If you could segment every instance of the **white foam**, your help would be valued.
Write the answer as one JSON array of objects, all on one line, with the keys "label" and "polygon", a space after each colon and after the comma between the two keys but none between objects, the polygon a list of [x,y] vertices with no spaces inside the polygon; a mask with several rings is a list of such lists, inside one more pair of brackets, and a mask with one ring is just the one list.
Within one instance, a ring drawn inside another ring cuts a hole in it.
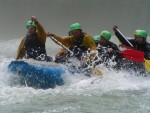
[{"label": "white foam", "polygon": [[[38,96],[38,97],[46,95],[56,95],[54,94],[63,95],[74,95],[74,94],[78,95],[82,94],[83,95],[87,95],[89,96],[93,94],[95,95],[98,94],[102,94],[107,92],[119,90],[120,91],[137,90],[150,89],[150,78],[148,77],[139,77],[131,75],[128,73],[120,71],[119,72],[115,71],[112,69],[109,70],[101,65],[99,68],[101,68],[103,74],[103,78],[101,80],[98,76],[92,75],[91,79],[83,74],[78,74],[74,75],[70,74],[67,70],[67,67],[63,66],[66,71],[65,76],[64,74],[65,85],[61,86],[58,86],[54,89],[42,90],[40,89],[36,90],[32,88],[23,86],[15,85],[11,86],[11,79],[14,75],[8,72],[7,67],[9,63],[13,60],[14,60],[15,52],[14,52],[17,48],[16,46],[20,40],[12,40],[8,43],[3,42],[3,46],[7,46],[4,51],[2,48],[3,48],[1,44],[0,43],[1,47],[0,53],[3,55],[0,55],[0,100],[2,100],[0,103],[1,105],[4,104],[14,103],[26,101],[29,101],[29,99],[35,97],[33,96]],[[52,65],[50,64],[52,63],[42,62],[38,62],[40,65]],[[38,61],[32,61],[31,59],[30,63],[38,63],[36,62]],[[14,45],[10,45],[10,43],[15,43]],[[59,49],[57,47],[55,51]],[[78,65],[77,61],[75,63]],[[53,65],[55,65],[55,64],[51,64]]]}]

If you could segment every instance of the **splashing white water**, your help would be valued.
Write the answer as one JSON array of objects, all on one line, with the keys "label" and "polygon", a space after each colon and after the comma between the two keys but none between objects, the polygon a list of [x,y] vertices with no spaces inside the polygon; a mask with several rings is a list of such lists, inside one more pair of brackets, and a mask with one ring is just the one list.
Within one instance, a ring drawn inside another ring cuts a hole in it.
[{"label": "splashing white water", "polygon": [[[89,78],[82,75],[79,75],[71,76],[70,72],[66,73],[66,88],[68,84],[69,85],[68,88],[70,87],[75,88],[81,88],[85,87],[85,89],[88,88],[95,89],[97,85],[97,88],[110,90],[111,89],[126,89],[130,88],[133,89],[145,87],[145,88],[149,86],[149,84],[147,84],[149,80],[148,78],[140,77],[133,76],[128,73],[124,72],[118,72],[112,69],[108,69],[104,67],[100,66],[100,67],[103,72],[103,78],[101,79],[98,78],[100,77],[95,77]],[[1,69],[0,78],[0,82],[1,84],[8,83],[6,82],[9,77],[9,76],[13,76],[7,71],[7,65],[13,60],[14,60],[17,48],[20,41],[21,40],[16,39],[15,40],[5,41],[1,42],[0,59],[1,64],[0,65],[0,71]],[[54,56],[59,47],[54,47],[57,46],[53,43],[49,44],[49,42],[47,42],[47,50],[53,50],[56,52],[50,51],[52,52],[47,52],[51,54],[51,56]],[[57,65],[53,63],[50,63],[52,64],[45,62],[39,62],[39,64],[46,65]],[[34,61],[30,61],[30,60],[27,62],[32,62],[32,64],[36,62]],[[77,63],[75,60],[74,63]],[[144,83],[145,81],[145,84],[143,84]],[[141,83],[142,81],[142,84]]]},{"label": "splashing white water", "polygon": [[[7,67],[10,62],[15,59],[16,50],[18,45],[18,42],[21,40],[15,39],[17,40],[12,40],[5,42],[6,41],[1,42],[0,47],[1,45],[0,56],[0,106],[4,106],[8,109],[12,110],[12,109],[16,108],[12,105],[16,105],[19,103],[18,107],[22,110],[26,111],[25,109],[27,108],[34,109],[34,108],[33,104],[38,103],[40,104],[35,106],[39,106],[43,111],[47,113],[52,111],[53,112],[66,111],[66,110],[70,111],[75,110],[75,111],[82,108],[80,105],[76,107],[76,104],[72,106],[67,106],[56,108],[61,105],[58,104],[50,109],[44,107],[44,106],[48,106],[48,104],[52,103],[55,105],[55,101],[57,103],[64,103],[67,99],[67,103],[71,101],[69,99],[75,98],[75,100],[71,100],[75,103],[80,103],[75,101],[79,100],[82,102],[83,100],[81,99],[86,98],[86,101],[84,100],[86,103],[93,101],[89,98],[93,98],[93,100],[97,101],[97,99],[101,97],[103,99],[104,99],[103,95],[109,95],[112,99],[114,94],[115,95],[121,96],[123,91],[126,95],[130,94],[130,90],[131,91],[133,96],[137,95],[137,93],[134,94],[133,92],[142,92],[145,90],[147,92],[143,94],[149,97],[150,81],[150,77],[139,77],[131,75],[129,73],[122,71],[114,71],[116,70],[106,68],[102,66],[101,66],[97,68],[101,68],[103,74],[103,78],[101,79],[97,76],[94,75],[90,78],[81,74],[77,74],[73,75],[66,71],[64,79],[65,83],[63,86],[58,86],[54,89],[49,89],[45,90],[39,89],[34,89],[30,87],[17,85],[17,83],[17,79],[15,75],[8,72]],[[51,55],[55,55],[55,53],[59,48],[60,47],[55,48],[54,44],[47,44],[48,45],[47,47],[49,51],[53,48],[53,52],[47,52]],[[38,62],[38,64],[47,65],[53,65],[58,66],[54,63],[40,62]],[[27,61],[32,64],[37,63],[36,61],[30,60],[32,61]],[[141,104],[143,108],[148,109],[145,104]],[[16,84],[16,85],[12,85],[12,79]],[[68,67],[63,66],[66,70],[67,68]],[[6,107],[7,106],[11,106],[10,108]],[[37,100],[41,100],[40,102]],[[6,111],[4,107],[4,111]],[[15,82],[14,79],[16,80]],[[142,93],[140,94],[143,95]],[[20,107],[23,106],[25,107]]]}]

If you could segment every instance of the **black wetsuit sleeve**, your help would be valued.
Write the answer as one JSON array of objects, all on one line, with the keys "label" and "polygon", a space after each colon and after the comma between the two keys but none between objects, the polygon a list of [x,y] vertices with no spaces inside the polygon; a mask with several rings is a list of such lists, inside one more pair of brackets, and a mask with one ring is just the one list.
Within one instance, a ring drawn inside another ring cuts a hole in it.
[{"label": "black wetsuit sleeve", "polygon": [[[116,31],[115,34],[117,38],[118,38],[121,43],[129,47],[130,47],[130,45],[119,32]],[[133,45],[134,45],[134,39],[126,39]]]},{"label": "black wetsuit sleeve", "polygon": [[150,44],[148,43],[146,43],[146,47],[144,51],[144,55],[145,59],[150,60]]},{"label": "black wetsuit sleeve", "polygon": [[113,43],[112,44],[112,49],[115,51],[120,51],[117,45]]}]

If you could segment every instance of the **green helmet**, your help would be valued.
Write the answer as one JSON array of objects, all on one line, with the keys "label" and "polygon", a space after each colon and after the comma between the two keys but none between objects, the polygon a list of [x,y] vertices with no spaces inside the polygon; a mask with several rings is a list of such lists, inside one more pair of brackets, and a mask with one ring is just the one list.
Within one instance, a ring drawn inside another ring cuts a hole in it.
[{"label": "green helmet", "polygon": [[70,26],[70,31],[77,30],[77,29],[81,29],[82,31],[82,28],[80,24],[79,23],[75,23]]},{"label": "green helmet", "polygon": [[99,41],[100,39],[100,35],[97,35],[93,37],[94,41]]},{"label": "green helmet", "polygon": [[148,35],[146,31],[144,30],[136,30],[134,33],[135,36],[139,36],[144,38],[147,39],[147,35]]},{"label": "green helmet", "polygon": [[100,36],[105,38],[106,40],[110,40],[111,38],[111,33],[105,30],[101,32],[100,35]]},{"label": "green helmet", "polygon": [[34,21],[29,21],[26,23],[26,27],[27,29],[31,26],[36,27],[36,25]]}]

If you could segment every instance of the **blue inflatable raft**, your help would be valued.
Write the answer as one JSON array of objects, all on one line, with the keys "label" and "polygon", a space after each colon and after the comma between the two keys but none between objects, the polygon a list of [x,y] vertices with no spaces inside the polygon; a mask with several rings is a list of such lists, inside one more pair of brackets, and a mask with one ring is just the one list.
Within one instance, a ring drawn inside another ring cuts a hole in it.
[{"label": "blue inflatable raft", "polygon": [[20,84],[22,85],[26,85],[30,87],[46,89],[50,88],[54,88],[57,85],[63,85],[64,83],[62,76],[64,72],[62,68],[60,67],[51,67],[39,65],[35,65],[29,64],[23,61],[12,61],[8,66],[9,71],[13,73],[18,75],[20,79]]}]

